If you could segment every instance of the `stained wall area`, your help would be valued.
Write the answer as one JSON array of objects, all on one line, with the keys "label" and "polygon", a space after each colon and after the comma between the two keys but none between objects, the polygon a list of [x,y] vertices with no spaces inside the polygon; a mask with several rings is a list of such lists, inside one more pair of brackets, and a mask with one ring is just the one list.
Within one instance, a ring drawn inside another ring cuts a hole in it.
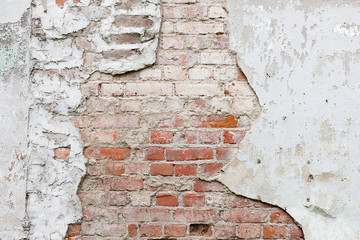
[{"label": "stained wall area", "polygon": [[238,156],[229,164],[224,173],[219,179],[236,193],[277,205],[287,210],[303,227],[306,239],[349,239],[356,239],[360,238],[359,223],[359,183],[360,171],[358,158],[359,100],[359,66],[360,34],[359,3],[352,1],[265,1],[244,1],[239,5],[238,1],[229,1],[230,48],[237,52],[239,64],[243,69],[259,99],[262,110],[259,118],[241,143]]}]

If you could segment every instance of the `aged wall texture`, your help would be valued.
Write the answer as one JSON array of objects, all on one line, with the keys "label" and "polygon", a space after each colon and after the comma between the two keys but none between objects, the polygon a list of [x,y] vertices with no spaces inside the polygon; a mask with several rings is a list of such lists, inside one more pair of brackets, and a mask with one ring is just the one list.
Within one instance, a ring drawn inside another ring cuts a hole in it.
[{"label": "aged wall texture", "polygon": [[340,4],[333,1],[221,0],[2,0],[0,11],[0,87],[1,156],[0,239],[66,239],[70,240],[165,239],[359,239],[359,165],[356,161],[359,117],[357,110],[360,35],[359,4],[349,0]]},{"label": "aged wall texture", "polygon": [[230,13],[229,22],[231,37],[231,49],[237,52],[239,64],[249,78],[251,84],[258,97],[262,110],[259,118],[241,143],[239,152],[235,160],[225,168],[225,172],[219,179],[236,193],[277,205],[287,210],[300,224],[303,228],[306,239],[360,239],[360,193],[360,164],[358,160],[359,150],[359,133],[360,116],[357,110],[359,105],[360,41],[360,6],[358,1],[244,1],[230,0],[228,7]]}]

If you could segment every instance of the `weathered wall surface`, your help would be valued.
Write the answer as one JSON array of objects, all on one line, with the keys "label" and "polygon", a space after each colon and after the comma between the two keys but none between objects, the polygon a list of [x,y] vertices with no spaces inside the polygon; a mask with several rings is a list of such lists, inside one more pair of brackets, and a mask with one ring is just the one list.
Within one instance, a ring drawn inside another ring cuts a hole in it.
[{"label": "weathered wall surface", "polygon": [[[19,239],[25,236],[24,227],[26,228],[26,214],[25,210],[26,202],[26,180],[28,156],[28,141],[27,136],[28,132],[29,84],[29,57],[28,48],[30,33],[30,28],[29,1],[16,1],[10,5],[6,5],[6,0],[5,6],[1,6],[0,16],[0,130],[1,134],[0,143],[0,163],[1,167],[0,172],[0,239]],[[13,9],[17,10],[16,15]]]},{"label": "weathered wall surface", "polygon": [[360,115],[358,110],[359,106],[360,40],[360,7],[357,1],[292,1],[264,1],[248,0],[242,1],[230,0],[228,6],[230,17],[231,48],[237,52],[240,66],[248,77],[251,85],[258,97],[262,110],[259,118],[241,143],[238,155],[227,167],[219,179],[235,193],[277,205],[287,210],[303,228],[306,239],[360,239],[360,200],[359,189],[360,185],[359,140]]}]

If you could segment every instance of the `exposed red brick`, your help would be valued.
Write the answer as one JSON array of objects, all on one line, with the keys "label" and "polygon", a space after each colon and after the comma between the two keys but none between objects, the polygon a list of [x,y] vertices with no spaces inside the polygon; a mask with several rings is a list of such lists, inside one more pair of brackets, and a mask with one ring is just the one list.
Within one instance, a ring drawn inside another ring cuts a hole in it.
[{"label": "exposed red brick", "polygon": [[214,237],[219,238],[228,238],[235,237],[236,235],[236,230],[235,226],[222,225],[216,224],[214,227]]},{"label": "exposed red brick", "polygon": [[129,224],[128,227],[128,236],[131,237],[136,237],[137,235],[137,225],[135,224]]},{"label": "exposed red brick", "polygon": [[69,226],[68,224],[67,236],[70,237],[77,236],[81,236],[82,232],[81,224],[70,224]]},{"label": "exposed red brick", "polygon": [[95,159],[100,159],[98,160],[105,159],[118,160],[122,160],[126,159],[130,157],[130,149],[128,148],[85,148],[84,151],[84,156],[90,159],[90,158]]},{"label": "exposed red brick", "polygon": [[159,224],[142,224],[139,229],[140,235],[142,237],[160,237],[162,234],[162,226]]},{"label": "exposed red brick", "polygon": [[173,133],[168,131],[151,131],[151,142],[154,143],[162,144],[171,143],[173,140]]},{"label": "exposed red brick", "polygon": [[194,190],[197,192],[224,192],[225,190],[225,188],[221,183],[217,182],[209,182],[200,180],[196,180],[194,184]]},{"label": "exposed red brick", "polygon": [[105,164],[105,174],[108,175],[115,175],[119,176],[125,173],[125,165],[124,163],[120,163],[116,162],[117,163],[111,162]]},{"label": "exposed red brick", "polygon": [[205,195],[203,194],[184,194],[183,197],[183,203],[184,207],[203,207],[205,204]]},{"label": "exposed red brick", "polygon": [[260,209],[236,209],[232,210],[225,210],[223,214],[223,217],[225,221],[227,221],[237,223],[259,223],[266,222],[267,219],[269,215],[269,211],[268,210]]},{"label": "exposed red brick", "polygon": [[164,228],[165,236],[170,237],[181,237],[186,235],[187,227],[186,225],[180,224],[168,224],[170,225],[165,225]]},{"label": "exposed red brick", "polygon": [[143,189],[143,180],[138,178],[129,178],[125,179],[119,178],[109,178],[111,179],[107,179],[108,185],[110,186],[110,190],[123,190],[121,191],[129,190],[127,191],[139,190]]},{"label": "exposed red brick", "polygon": [[235,144],[237,144],[241,142],[245,136],[246,133],[243,131],[224,131],[224,143]]},{"label": "exposed red brick", "polygon": [[63,6],[66,1],[67,0],[56,0],[56,4]]},{"label": "exposed red brick", "polygon": [[151,175],[158,175],[169,176],[173,175],[173,164],[165,163],[153,163],[150,165],[150,169]]},{"label": "exposed red brick", "polygon": [[286,226],[271,226],[267,225],[263,227],[263,235],[264,239],[282,239],[286,238]]},{"label": "exposed red brick", "polygon": [[257,225],[251,224],[252,225],[246,224],[240,224],[242,225],[238,225],[238,237],[243,238],[260,238],[261,236],[261,225]]},{"label": "exposed red brick", "polygon": [[54,152],[55,158],[58,159],[68,159],[70,154],[70,148],[64,147],[60,148],[56,148]]},{"label": "exposed red brick", "polygon": [[273,223],[293,223],[293,221],[292,217],[285,212],[283,211],[273,211],[272,213],[271,211],[270,221]]},{"label": "exposed red brick", "polygon": [[290,239],[295,239],[304,238],[304,236],[303,232],[301,228],[297,226],[292,226],[289,231],[290,237]]},{"label": "exposed red brick", "polygon": [[197,165],[195,164],[187,164],[185,165],[175,165],[175,175],[178,176],[184,176],[182,175],[189,176],[196,176],[197,172]]},{"label": "exposed red brick", "polygon": [[232,116],[225,116],[227,117],[221,116],[209,116],[211,117],[205,116],[201,116],[203,117],[198,117],[194,118],[194,125],[195,127],[212,128],[233,128],[237,127],[238,121],[238,120],[236,117]]},{"label": "exposed red brick", "polygon": [[210,148],[191,148],[187,149],[167,149],[166,152],[166,159],[169,161],[182,161],[193,160],[208,159],[212,159],[213,157],[213,150]]},{"label": "exposed red brick", "polygon": [[220,132],[216,131],[218,132],[200,132],[199,135],[199,141],[200,143],[209,144],[215,144],[220,142]]},{"label": "exposed red brick", "polygon": [[165,160],[165,152],[164,148],[152,147],[154,148],[149,148],[145,149],[145,159],[148,160]]},{"label": "exposed red brick", "polygon": [[200,168],[201,168],[201,170],[205,175],[209,177],[210,176],[214,176],[220,173],[221,169],[223,166],[223,164],[219,163],[204,163],[206,164],[202,164]]},{"label": "exposed red brick", "polygon": [[216,156],[217,160],[232,160],[235,156],[238,151],[238,149],[236,148],[216,148]]},{"label": "exposed red brick", "polygon": [[164,206],[173,207],[178,206],[178,199],[176,195],[172,194],[157,194],[156,197],[156,205],[159,206]]}]

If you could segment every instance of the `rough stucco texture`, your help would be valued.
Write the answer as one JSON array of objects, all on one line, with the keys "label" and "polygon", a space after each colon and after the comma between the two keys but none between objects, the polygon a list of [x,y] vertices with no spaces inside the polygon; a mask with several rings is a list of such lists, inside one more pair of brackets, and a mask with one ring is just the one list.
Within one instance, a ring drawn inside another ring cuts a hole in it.
[{"label": "rough stucco texture", "polygon": [[360,200],[359,133],[360,117],[359,113],[360,39],[360,5],[352,1],[281,1],[274,0],[268,1],[244,0],[241,5],[238,0],[230,0],[228,6],[230,17],[231,48],[238,53],[238,61],[259,99],[262,110],[259,118],[241,143],[238,155],[227,167],[219,179],[235,193],[277,205],[287,210],[302,226],[307,240],[324,239],[360,239]]},{"label": "rough stucco texture", "polygon": [[28,156],[28,142],[27,135],[29,100],[29,55],[28,50],[30,26],[29,11],[22,11],[23,17],[17,22],[0,24],[0,130],[1,134],[0,143],[0,163],[1,167],[0,172],[0,239],[18,239],[24,237],[23,229],[26,225],[26,216],[25,212],[26,200],[26,180]]},{"label": "rough stucco texture", "polygon": [[[123,6],[124,1],[50,1],[34,0],[32,3],[30,56],[33,64],[30,89],[33,97],[29,115],[29,140],[31,144],[31,156],[29,162],[27,188],[27,212],[30,223],[29,239],[64,239],[68,224],[80,221],[82,217],[81,206],[77,194],[77,190],[82,178],[85,174],[85,166],[86,160],[83,155],[83,144],[79,132],[75,127],[72,120],[74,116],[81,115],[84,110],[84,97],[81,91],[81,85],[93,72],[98,70],[115,73],[137,70],[154,63],[161,19],[160,14],[160,7],[157,0],[129,1]],[[134,20],[133,26],[128,24]]]}]

